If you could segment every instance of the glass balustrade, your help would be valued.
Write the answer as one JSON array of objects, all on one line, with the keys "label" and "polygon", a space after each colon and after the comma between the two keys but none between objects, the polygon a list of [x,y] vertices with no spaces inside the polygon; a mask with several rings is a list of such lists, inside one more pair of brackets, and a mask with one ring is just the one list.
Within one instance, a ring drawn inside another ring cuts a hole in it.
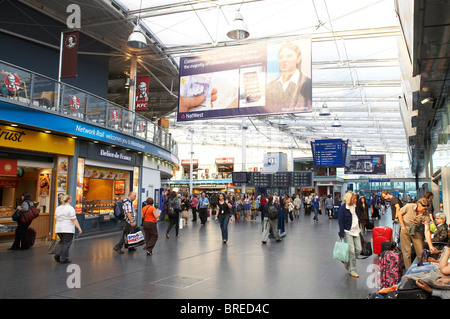
[{"label": "glass balustrade", "polygon": [[45,76],[27,70],[0,60],[1,85],[0,98],[7,99],[28,107],[41,108],[48,112],[53,112],[85,122],[90,123],[109,129],[118,131],[152,143],[165,149],[177,156],[178,152],[178,147],[171,134],[163,130],[157,125],[142,116],[119,105],[80,89],[57,81]]}]

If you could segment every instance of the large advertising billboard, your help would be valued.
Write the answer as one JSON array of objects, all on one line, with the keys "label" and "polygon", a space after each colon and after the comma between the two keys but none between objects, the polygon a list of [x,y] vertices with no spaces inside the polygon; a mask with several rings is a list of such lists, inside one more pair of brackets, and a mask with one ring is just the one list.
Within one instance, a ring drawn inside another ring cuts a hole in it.
[{"label": "large advertising billboard", "polygon": [[371,155],[367,154],[365,155],[351,155],[350,160],[350,165],[345,168],[345,174],[351,174],[372,175],[370,174],[379,175],[386,175],[386,154],[373,154]]},{"label": "large advertising billboard", "polygon": [[179,100],[177,121],[186,121],[219,118],[307,112],[312,112],[311,50],[311,38],[302,38],[293,40],[263,44],[239,46],[234,48],[211,51],[194,56],[181,58],[180,63],[180,73]]}]

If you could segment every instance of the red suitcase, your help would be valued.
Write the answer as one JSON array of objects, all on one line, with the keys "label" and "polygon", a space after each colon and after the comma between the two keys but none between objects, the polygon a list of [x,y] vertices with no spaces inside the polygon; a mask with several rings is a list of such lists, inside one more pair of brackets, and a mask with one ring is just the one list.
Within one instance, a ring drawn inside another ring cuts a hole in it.
[{"label": "red suitcase", "polygon": [[392,228],[388,227],[374,227],[372,231],[373,253],[376,254],[380,255],[381,251],[381,246],[382,242],[387,241],[391,241],[392,237]]}]

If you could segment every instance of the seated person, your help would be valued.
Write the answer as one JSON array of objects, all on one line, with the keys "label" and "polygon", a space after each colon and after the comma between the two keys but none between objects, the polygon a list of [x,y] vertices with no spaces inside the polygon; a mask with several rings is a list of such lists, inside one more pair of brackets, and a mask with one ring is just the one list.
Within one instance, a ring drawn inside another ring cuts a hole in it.
[{"label": "seated person", "polygon": [[441,250],[444,248],[445,244],[449,240],[448,233],[448,226],[446,222],[446,218],[445,214],[441,213],[437,213],[435,216],[436,224],[437,226],[431,239],[433,244],[436,248],[436,249]]},{"label": "seated person", "polygon": [[[448,242],[447,247],[443,253],[439,262],[438,269],[443,275],[447,275],[446,277],[438,279],[437,282],[445,284],[450,284],[450,269],[449,261],[450,255],[450,242]],[[422,289],[430,293],[434,296],[439,297],[443,299],[450,299],[450,289],[439,289],[430,287],[427,283],[420,279],[416,279],[416,284]]]},{"label": "seated person", "polygon": [[[445,243],[449,241],[448,232],[448,226],[446,223],[446,218],[445,214],[441,213],[437,213],[435,216],[437,226],[435,232],[431,236],[431,240],[435,249],[437,250],[437,253],[431,254],[429,257],[431,258],[427,261],[435,261],[438,257],[441,250],[445,247]],[[429,249],[429,246],[427,242],[424,242],[424,249]]]}]

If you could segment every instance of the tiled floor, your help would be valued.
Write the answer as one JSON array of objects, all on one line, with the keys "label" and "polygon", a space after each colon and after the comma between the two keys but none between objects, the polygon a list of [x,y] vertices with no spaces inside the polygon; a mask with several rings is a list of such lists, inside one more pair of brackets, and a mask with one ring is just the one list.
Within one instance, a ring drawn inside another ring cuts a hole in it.
[{"label": "tiled floor", "polygon": [[[265,245],[261,244],[261,221],[231,222],[229,226],[229,240],[227,244],[222,244],[219,223],[209,220],[204,228],[190,221],[180,232],[180,238],[175,238],[173,229],[170,240],[165,238],[166,223],[158,224],[159,238],[152,256],[147,256],[141,248],[119,255],[112,249],[120,236],[118,232],[93,236],[82,236],[75,241],[71,249],[71,258],[76,271],[66,265],[57,264],[48,252],[49,243],[37,245],[26,251],[14,251],[0,250],[0,298],[58,298],[109,299],[133,298],[170,299],[363,299],[375,290],[371,265],[378,263],[378,256],[374,255],[366,259],[357,261],[360,278],[356,279],[349,276],[341,263],[332,258],[333,245],[338,238],[338,222],[320,214],[320,223],[314,223],[311,216],[302,215],[299,219],[286,225],[287,236],[279,244],[272,239]],[[375,226],[391,226],[389,210]],[[81,288],[73,288],[73,283],[81,283]],[[372,233],[368,231],[365,238],[371,240]]]}]

